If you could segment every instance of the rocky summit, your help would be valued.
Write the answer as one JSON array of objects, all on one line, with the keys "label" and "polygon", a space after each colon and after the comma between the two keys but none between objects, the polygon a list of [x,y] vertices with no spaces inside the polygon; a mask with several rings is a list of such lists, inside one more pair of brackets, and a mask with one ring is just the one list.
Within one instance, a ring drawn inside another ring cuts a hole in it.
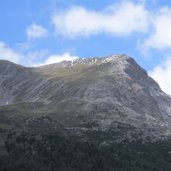
[{"label": "rocky summit", "polygon": [[147,72],[136,63],[134,59],[123,54],[121,55],[113,55],[105,57],[78,59],[71,61],[64,61],[59,63],[38,67],[26,67],[2,60],[0,62],[0,130],[8,130],[12,129],[20,131],[21,130],[35,132],[61,132],[65,134],[70,134],[78,136],[85,140],[97,140],[108,141],[121,141],[127,139],[131,141],[135,139],[149,139],[153,140],[161,138],[168,138],[171,134],[171,97],[163,92],[155,81],[148,76]]}]

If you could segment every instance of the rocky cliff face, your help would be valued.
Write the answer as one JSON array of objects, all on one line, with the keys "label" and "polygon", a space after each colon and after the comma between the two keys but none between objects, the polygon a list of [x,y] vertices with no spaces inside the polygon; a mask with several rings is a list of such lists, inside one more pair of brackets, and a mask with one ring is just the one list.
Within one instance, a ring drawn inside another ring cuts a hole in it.
[{"label": "rocky cliff face", "polygon": [[145,137],[150,136],[154,137],[169,136],[171,133],[171,98],[163,92],[155,81],[147,75],[147,72],[143,69],[131,58],[125,55],[115,55],[101,58],[94,58],[78,59],[74,61],[65,61],[60,63],[34,68],[28,68],[5,61],[0,61],[0,112],[1,125],[9,127],[10,124],[16,127],[21,127],[25,129],[32,129],[32,124],[36,129],[36,121],[40,127],[42,122],[42,131],[46,126],[46,121],[49,128],[54,131],[62,127],[75,134],[84,135],[88,132],[97,131],[101,131],[107,135],[117,133],[118,136],[131,138],[140,136]]}]

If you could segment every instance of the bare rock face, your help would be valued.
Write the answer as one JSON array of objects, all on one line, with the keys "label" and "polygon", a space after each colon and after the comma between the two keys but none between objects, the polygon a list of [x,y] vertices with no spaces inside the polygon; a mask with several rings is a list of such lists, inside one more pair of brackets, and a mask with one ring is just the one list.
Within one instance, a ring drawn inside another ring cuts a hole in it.
[{"label": "bare rock face", "polygon": [[[122,140],[126,137],[130,139],[134,137],[139,137],[143,138],[148,136],[156,138],[170,136],[171,132],[171,98],[161,90],[159,86],[153,79],[148,76],[146,71],[139,66],[132,58],[125,55],[113,55],[108,57],[96,58],[77,59],[73,61],[64,61],[60,63],[34,68],[28,68],[5,61],[0,61],[0,91],[1,95],[0,100],[0,117],[14,120],[18,118],[23,122],[17,124],[27,129],[28,120],[34,121],[34,129],[36,129],[36,120],[39,120],[39,130],[41,126],[42,117],[48,117],[48,120],[43,118],[42,129],[44,129],[47,120],[48,128],[53,127],[54,123],[58,122],[73,133],[85,136],[88,132],[89,134],[93,131],[102,131],[106,136],[110,134],[110,138],[116,133]],[[34,104],[33,106],[29,104]]]}]

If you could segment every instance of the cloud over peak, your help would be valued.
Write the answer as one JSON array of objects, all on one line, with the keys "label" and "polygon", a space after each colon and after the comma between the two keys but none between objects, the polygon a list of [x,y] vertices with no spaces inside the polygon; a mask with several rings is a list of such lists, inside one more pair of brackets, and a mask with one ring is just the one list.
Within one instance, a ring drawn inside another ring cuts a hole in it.
[{"label": "cloud over peak", "polygon": [[109,6],[102,11],[100,11],[90,10],[83,7],[77,6],[75,6],[65,11],[60,12],[53,15],[52,20],[54,26],[56,31],[56,34],[61,34],[61,35],[70,37],[70,38],[78,36],[87,36],[94,35],[99,33],[103,33],[110,34],[116,36],[123,36],[128,35],[134,32],[143,32],[147,31],[148,27],[148,13],[143,4],[136,4],[130,1],[123,1],[123,2]]}]

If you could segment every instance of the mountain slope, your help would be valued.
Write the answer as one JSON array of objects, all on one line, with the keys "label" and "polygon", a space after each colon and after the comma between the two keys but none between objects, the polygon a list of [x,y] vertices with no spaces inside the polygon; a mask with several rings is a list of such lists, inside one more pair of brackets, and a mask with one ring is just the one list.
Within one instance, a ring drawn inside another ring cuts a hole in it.
[{"label": "mountain slope", "polygon": [[60,63],[34,68],[29,68],[21,66],[5,61],[0,61],[0,91],[1,95],[0,102],[1,105],[0,110],[1,115],[0,124],[7,127],[11,127],[11,121],[14,127],[28,129],[32,129],[33,123],[38,125],[39,129],[43,131],[48,124],[52,126],[47,130],[58,130],[63,124],[63,129],[68,129],[75,134],[85,134],[88,132],[99,130],[105,132],[116,132],[122,136],[130,137],[132,132],[143,135],[144,137],[151,136],[157,137],[160,136],[167,136],[171,134],[171,127],[169,123],[171,122],[171,98],[163,92],[155,81],[147,75],[147,72],[143,69],[131,58],[125,55],[113,55],[107,57],[97,58],[78,59],[72,62],[66,61]]}]

